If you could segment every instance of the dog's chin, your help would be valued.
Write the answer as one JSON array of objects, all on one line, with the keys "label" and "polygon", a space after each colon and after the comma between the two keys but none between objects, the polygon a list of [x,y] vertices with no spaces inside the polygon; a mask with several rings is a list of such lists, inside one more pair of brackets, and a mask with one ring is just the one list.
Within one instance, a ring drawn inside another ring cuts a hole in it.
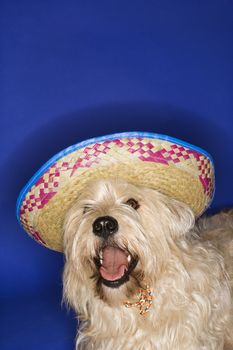
[{"label": "dog's chin", "polygon": [[116,289],[129,282],[131,275],[136,267],[138,262],[138,256],[130,253],[127,249],[123,249],[114,244],[115,245],[105,245],[100,248],[95,258],[94,257],[94,262],[96,269],[97,284],[106,286],[104,287],[114,288]]}]

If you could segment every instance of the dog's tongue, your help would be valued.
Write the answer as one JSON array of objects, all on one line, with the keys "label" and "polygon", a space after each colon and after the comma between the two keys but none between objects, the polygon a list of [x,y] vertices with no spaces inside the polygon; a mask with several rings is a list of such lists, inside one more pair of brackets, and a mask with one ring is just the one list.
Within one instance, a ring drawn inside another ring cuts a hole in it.
[{"label": "dog's tongue", "polygon": [[109,246],[103,249],[103,263],[101,267],[100,268],[100,273],[103,278],[107,280],[112,281],[119,279],[123,276],[125,271],[128,267],[128,263],[127,256],[124,252],[124,251],[118,248]]}]

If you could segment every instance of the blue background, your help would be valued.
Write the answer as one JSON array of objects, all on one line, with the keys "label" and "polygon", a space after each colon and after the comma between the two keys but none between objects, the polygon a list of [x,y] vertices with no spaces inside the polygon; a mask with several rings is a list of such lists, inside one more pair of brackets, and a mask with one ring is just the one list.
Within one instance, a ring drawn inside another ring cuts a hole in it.
[{"label": "blue background", "polygon": [[39,167],[57,152],[70,145],[91,137],[117,132],[140,130],[167,134],[195,144],[209,151],[215,160],[216,170],[216,195],[210,211],[232,205],[233,142],[232,138],[233,122],[233,3],[229,0],[164,0],[104,1],[2,0],[0,4],[0,147],[1,153],[0,198],[1,211],[0,230],[1,234],[0,257],[0,350],[73,349],[76,323],[74,314],[61,307],[63,256],[40,246],[27,236],[17,222],[15,216],[15,202],[20,190]]}]

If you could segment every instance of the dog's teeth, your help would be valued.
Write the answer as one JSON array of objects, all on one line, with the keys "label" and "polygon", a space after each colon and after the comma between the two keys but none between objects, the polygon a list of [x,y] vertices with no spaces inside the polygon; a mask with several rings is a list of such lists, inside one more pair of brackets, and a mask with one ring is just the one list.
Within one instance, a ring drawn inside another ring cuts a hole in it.
[{"label": "dog's teeth", "polygon": [[127,258],[128,262],[129,264],[131,260],[131,255],[129,254]]},{"label": "dog's teeth", "polygon": [[101,249],[99,253],[100,259],[103,259],[103,251]]},{"label": "dog's teeth", "polygon": [[103,262],[103,259],[101,257],[100,259],[100,263],[102,266]]}]

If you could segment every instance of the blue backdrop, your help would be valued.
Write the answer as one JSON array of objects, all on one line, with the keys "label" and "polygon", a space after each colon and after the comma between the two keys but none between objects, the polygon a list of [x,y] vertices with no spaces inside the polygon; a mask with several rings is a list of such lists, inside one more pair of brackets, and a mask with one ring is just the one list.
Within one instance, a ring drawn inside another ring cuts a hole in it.
[{"label": "blue backdrop", "polygon": [[18,193],[32,175],[48,158],[69,145],[90,137],[116,132],[140,130],[167,134],[195,144],[208,150],[215,159],[216,171],[216,194],[211,211],[232,205],[233,142],[232,138],[233,122],[233,2],[226,0],[162,0],[107,1],[51,0],[2,0],[0,4],[0,106],[1,110],[0,124],[1,168],[0,183],[1,209],[0,282],[0,346],[1,350],[72,349],[75,335],[75,323],[74,314],[61,307],[63,256],[39,246],[25,234],[15,219],[15,204]]}]

